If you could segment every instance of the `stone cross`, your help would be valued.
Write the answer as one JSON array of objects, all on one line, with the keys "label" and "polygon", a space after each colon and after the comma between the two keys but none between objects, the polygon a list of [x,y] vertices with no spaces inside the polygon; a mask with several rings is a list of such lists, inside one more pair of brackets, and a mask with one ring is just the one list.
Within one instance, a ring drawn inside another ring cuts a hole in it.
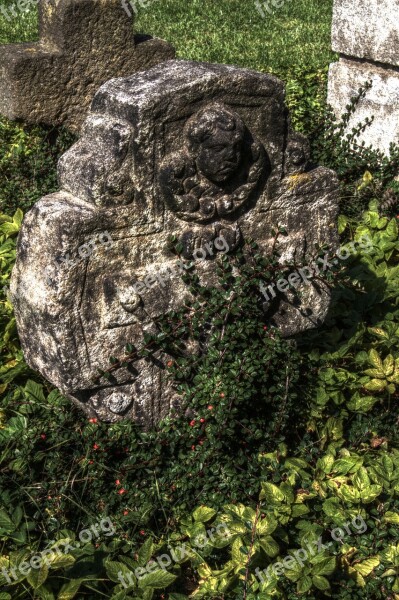
[{"label": "stone cross", "polygon": [[174,51],[171,45],[159,39],[153,39],[148,36],[133,36],[133,12],[124,10],[121,0],[39,0],[39,24],[40,42],[13,44],[0,46],[0,113],[13,120],[21,120],[28,123],[40,123],[52,125],[64,125],[73,131],[78,131],[85,118],[94,94],[102,83],[114,77],[126,76],[138,71],[147,69],[160,62],[174,57]]},{"label": "stone cross", "polygon": [[388,154],[391,142],[399,144],[399,0],[334,0],[332,39],[333,50],[341,54],[340,61],[330,66],[328,100],[338,116],[344,113],[349,101],[367,81],[372,81],[372,86],[360,103],[354,117],[349,124],[349,129],[367,118],[374,116],[374,123],[364,131],[361,139]]},{"label": "stone cross", "polygon": [[[107,82],[98,90],[79,140],[59,161],[60,191],[41,199],[25,217],[18,243],[17,258],[10,289],[25,359],[91,416],[112,422],[129,417],[145,425],[153,425],[179,401],[164,368],[169,358],[155,353],[155,362],[141,359],[132,365],[116,369],[113,380],[94,384],[98,370],[107,371],[111,355],[120,359],[128,342],[141,349],[146,332],[151,332],[157,317],[182,306],[191,293],[180,275],[186,261],[197,259],[196,271],[205,285],[217,280],[215,255],[220,251],[235,252],[242,239],[254,238],[265,254],[270,250],[276,224],[285,227],[288,233],[281,248],[282,259],[311,262],[315,245],[337,246],[338,180],[333,172],[323,167],[310,168],[308,140],[290,129],[282,82],[269,75],[231,66],[171,60],[146,72]],[[320,325],[329,310],[330,296],[327,285],[319,280],[302,286],[299,296],[287,287],[273,299],[268,317],[287,336]],[[181,240],[183,258],[179,260],[171,251],[167,240],[172,235]]]}]

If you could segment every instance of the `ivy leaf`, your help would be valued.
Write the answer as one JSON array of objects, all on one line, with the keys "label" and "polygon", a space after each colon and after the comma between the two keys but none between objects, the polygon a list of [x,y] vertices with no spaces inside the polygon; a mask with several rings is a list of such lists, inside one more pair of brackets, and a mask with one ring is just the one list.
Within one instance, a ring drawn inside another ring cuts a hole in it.
[{"label": "ivy leaf", "polygon": [[384,516],[384,521],[388,523],[392,523],[398,525],[399,525],[399,514],[391,511],[387,511]]},{"label": "ivy leaf", "polygon": [[81,579],[73,579],[63,585],[57,597],[57,600],[70,600],[74,598],[78,591],[80,587],[81,583]]},{"label": "ivy leaf", "polygon": [[386,230],[386,232],[392,240],[396,241],[398,237],[398,226],[395,218],[393,218],[388,224]]},{"label": "ivy leaf", "polygon": [[364,577],[368,576],[380,563],[380,558],[376,556],[377,557],[372,557],[360,563],[356,564],[353,568]]},{"label": "ivy leaf", "polygon": [[15,526],[13,522],[8,515],[4,510],[0,509],[0,529],[4,530],[6,533],[10,533],[14,531],[15,527]]},{"label": "ivy leaf", "polygon": [[338,233],[341,235],[345,230],[347,226],[348,222],[348,221],[347,217],[343,215],[339,215],[338,220]]},{"label": "ivy leaf", "polygon": [[382,372],[383,372],[383,363],[378,353],[375,349],[371,349],[369,353],[369,359],[372,365],[377,369]]},{"label": "ivy leaf", "polygon": [[395,368],[395,362],[394,358],[391,354],[387,356],[383,362],[383,368],[385,376],[387,377],[391,376],[394,372]]},{"label": "ivy leaf", "polygon": [[49,570],[48,566],[45,562],[39,569],[32,569],[27,576],[27,580],[29,583],[35,590],[41,586],[46,580],[48,576]]},{"label": "ivy leaf", "polygon": [[154,546],[153,541],[151,537],[149,537],[142,545],[139,550],[138,553],[138,562],[140,566],[144,567],[149,561],[153,553]]},{"label": "ivy leaf", "polygon": [[267,503],[274,504],[279,504],[284,501],[285,497],[284,495],[277,486],[271,483],[267,482],[261,482],[261,490],[260,499],[265,499]]},{"label": "ivy leaf", "polygon": [[104,564],[105,564],[107,576],[108,576],[110,580],[115,582],[120,583],[120,577],[121,573],[129,582],[132,578],[132,573],[124,563],[116,561],[107,560]]},{"label": "ivy leaf", "polygon": [[266,536],[268,537],[262,538],[258,541],[263,550],[265,551],[266,555],[272,558],[276,557],[279,553],[280,549],[278,543],[270,536]]},{"label": "ivy leaf", "polygon": [[196,522],[199,522],[204,523],[210,521],[216,514],[216,510],[213,509],[205,506],[199,506],[193,513],[193,517]]},{"label": "ivy leaf", "polygon": [[303,594],[307,592],[311,589],[312,585],[312,577],[306,575],[297,581],[297,591],[299,594]]},{"label": "ivy leaf", "polygon": [[352,398],[347,404],[347,406],[351,411],[364,413],[364,414],[370,411],[378,400],[375,396],[362,396],[359,394],[355,394]]},{"label": "ivy leaf", "polygon": [[[336,558],[333,556],[328,556],[321,559],[316,563],[314,565],[312,572],[315,576],[330,575],[333,573],[336,567]],[[315,559],[319,559],[318,555]],[[314,562],[314,558],[313,560],[310,562]]]},{"label": "ivy leaf", "polygon": [[314,575],[312,578],[313,585],[318,589],[322,591],[325,591],[330,589],[330,585],[327,579],[324,577],[320,575]]},{"label": "ivy leaf", "polygon": [[164,570],[159,569],[146,575],[139,579],[139,588],[146,588],[163,589],[167,587],[173,583],[177,578],[175,575]]},{"label": "ivy leaf", "polygon": [[370,382],[366,383],[364,387],[367,391],[374,392],[382,392],[385,388],[387,383],[383,380],[376,379],[372,379]]},{"label": "ivy leaf", "polygon": [[268,535],[272,534],[275,530],[277,528],[278,524],[277,520],[273,518],[274,517],[268,515],[267,518],[265,518],[260,521],[258,521],[256,528],[256,533],[260,535]]},{"label": "ivy leaf", "polygon": [[28,380],[24,388],[24,394],[30,399],[32,399],[39,403],[45,403],[46,401],[43,390],[43,385],[39,384],[32,380]]}]

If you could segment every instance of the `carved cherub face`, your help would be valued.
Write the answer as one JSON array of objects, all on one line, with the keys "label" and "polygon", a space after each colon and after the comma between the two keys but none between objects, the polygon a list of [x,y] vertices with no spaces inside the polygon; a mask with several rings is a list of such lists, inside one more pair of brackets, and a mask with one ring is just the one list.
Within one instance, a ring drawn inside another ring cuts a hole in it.
[{"label": "carved cherub face", "polygon": [[211,181],[220,184],[231,178],[237,171],[243,159],[243,151],[245,127],[238,115],[232,113],[221,105],[215,104],[202,109],[187,122],[185,130],[189,151],[197,166],[198,171]]}]

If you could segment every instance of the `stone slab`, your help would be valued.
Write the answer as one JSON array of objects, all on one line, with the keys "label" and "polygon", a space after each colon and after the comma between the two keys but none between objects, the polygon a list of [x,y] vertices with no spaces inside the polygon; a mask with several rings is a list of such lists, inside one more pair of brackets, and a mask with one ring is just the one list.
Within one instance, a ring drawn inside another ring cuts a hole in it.
[{"label": "stone slab", "polygon": [[395,66],[399,66],[399,0],[334,0],[332,32],[332,44],[333,50],[342,54]]},{"label": "stone slab", "polygon": [[372,81],[372,88],[368,90],[365,98],[361,100],[354,115],[349,124],[348,130],[369,118],[374,117],[373,122],[358,139],[365,142],[367,146],[378,148],[388,155],[391,142],[399,145],[399,71],[380,67],[370,63],[363,63],[342,59],[330,66],[328,90],[328,99],[338,118],[344,113],[350,100],[367,81]]},{"label": "stone slab", "polygon": [[174,57],[174,49],[167,42],[147,36],[133,35],[133,19],[124,10],[120,0],[39,0],[39,20],[40,42],[4,45],[0,45],[0,113],[12,120],[21,120],[27,123],[41,123],[54,126],[63,125],[75,132],[80,129],[95,93],[102,83],[114,77],[126,76],[138,71],[148,69],[156,64]]},{"label": "stone slab", "polygon": [[[225,239],[227,249],[233,253],[244,238],[253,237],[267,254],[273,241],[273,226],[286,226],[288,233],[281,248],[284,258],[311,261],[315,244],[337,247],[338,182],[334,173],[322,167],[310,168],[308,140],[291,130],[282,82],[272,76],[237,67],[185,61],[169,61],[145,72],[109,81],[98,90],[78,142],[59,160],[60,191],[40,200],[25,217],[18,242],[17,259],[12,276],[11,291],[21,343],[27,361],[91,416],[112,422],[128,417],[149,428],[181,402],[166,374],[168,357],[160,354],[116,371],[112,382],[93,383],[99,370],[108,370],[110,356],[122,358],[126,342],[142,348],[144,334],[153,330],[155,318],[180,307],[191,294],[181,278],[178,260],[168,247],[170,234],[181,240],[184,260],[190,260],[210,246],[214,254],[196,262],[197,273],[204,284],[216,285],[216,240]],[[269,320],[287,336],[318,326],[326,316],[331,302],[328,287],[319,281],[302,287],[299,300],[288,294],[280,294],[272,306],[264,307]],[[104,236],[110,243],[99,243]]]}]

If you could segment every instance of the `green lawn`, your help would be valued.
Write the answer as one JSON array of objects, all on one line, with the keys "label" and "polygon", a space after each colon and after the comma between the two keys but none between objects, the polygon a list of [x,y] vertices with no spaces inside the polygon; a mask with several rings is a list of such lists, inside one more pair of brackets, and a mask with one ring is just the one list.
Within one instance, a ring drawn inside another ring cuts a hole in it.
[{"label": "green lawn", "polygon": [[[314,71],[327,66],[335,57],[330,49],[330,37],[332,0],[287,0],[281,8],[275,8],[273,14],[266,13],[266,19],[256,9],[254,0],[146,0],[148,7],[143,9],[137,0],[138,14],[135,30],[166,39],[174,44],[181,58],[233,64],[271,72],[284,77],[293,70]],[[36,40],[37,36],[37,18],[36,11],[24,14],[20,13],[10,21],[0,14],[0,43]],[[13,6],[12,0],[1,3],[6,7]]]}]

